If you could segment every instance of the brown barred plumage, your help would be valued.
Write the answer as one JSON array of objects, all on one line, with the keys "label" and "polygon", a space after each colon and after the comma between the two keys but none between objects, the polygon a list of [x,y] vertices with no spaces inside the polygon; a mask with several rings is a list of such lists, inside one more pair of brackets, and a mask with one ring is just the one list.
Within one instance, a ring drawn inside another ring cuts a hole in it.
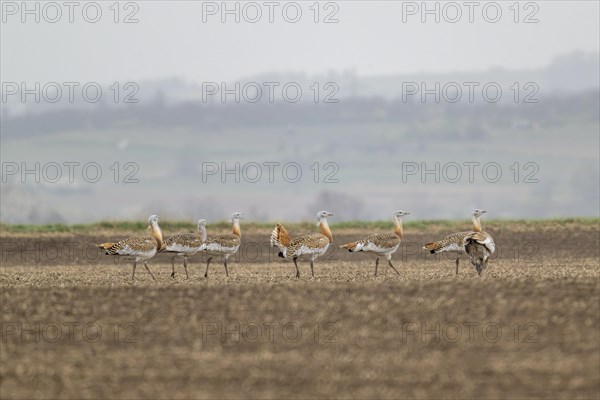
[{"label": "brown barred plumage", "polygon": [[366,237],[358,241],[342,245],[339,247],[347,249],[351,252],[358,252],[360,251],[373,253],[377,255],[375,266],[375,276],[377,276],[377,272],[380,256],[385,256],[388,262],[388,266],[392,268],[398,275],[400,275],[391,262],[391,255],[398,249],[403,237],[402,216],[410,214],[409,212],[403,211],[397,211],[394,215],[394,226],[395,228],[393,233],[388,233],[374,234]]},{"label": "brown barred plumage", "polygon": [[198,252],[205,241],[207,236],[206,227],[206,219],[199,219],[197,227],[197,231],[193,233],[185,233],[172,236],[165,240],[165,252],[176,253],[172,258],[172,272],[171,277],[175,279],[175,270],[174,261],[177,256],[182,256],[186,277],[189,278],[187,267],[187,258]]},{"label": "brown barred plumage", "polygon": [[487,267],[489,258],[495,251],[495,243],[491,235],[482,231],[480,232],[472,232],[465,237],[464,242],[465,251],[469,256],[471,262],[480,276]]},{"label": "brown barred plumage", "polygon": [[314,261],[326,252],[333,239],[326,217],[334,215],[327,211],[320,211],[317,216],[320,233],[306,235],[291,239],[289,234],[282,224],[277,224],[271,234],[270,239],[271,248],[277,246],[280,251],[278,255],[282,258],[292,258],[296,268],[296,278],[301,277],[297,263],[297,259],[304,256],[310,256],[311,274],[314,278]]},{"label": "brown barred plumage", "polygon": [[199,251],[209,254],[204,277],[207,277],[210,263],[214,255],[222,255],[226,274],[228,278],[227,260],[229,257],[237,252],[241,243],[241,234],[240,223],[239,221],[243,219],[242,214],[243,213],[237,212],[232,215],[231,221],[233,226],[231,234],[212,235],[208,236],[200,248]]},{"label": "brown barred plumage", "polygon": [[481,227],[480,218],[487,210],[475,209],[472,215],[473,230],[455,233],[449,235],[439,241],[427,243],[423,247],[423,249],[428,250],[431,254],[435,254],[443,252],[452,252],[457,254],[456,262],[456,274],[458,274],[460,257],[461,255],[466,254],[464,243],[465,238],[472,232],[481,232]]},{"label": "brown barred plumage", "polygon": [[114,243],[106,243],[98,244],[97,247],[104,249],[107,255],[126,256],[134,258],[132,280],[135,280],[135,272],[138,261],[143,261],[145,269],[148,271],[152,278],[156,281],[146,262],[164,249],[164,245],[163,241],[162,232],[158,224],[158,216],[152,214],[148,220],[149,224],[148,228],[151,232],[152,236],[132,236]]}]

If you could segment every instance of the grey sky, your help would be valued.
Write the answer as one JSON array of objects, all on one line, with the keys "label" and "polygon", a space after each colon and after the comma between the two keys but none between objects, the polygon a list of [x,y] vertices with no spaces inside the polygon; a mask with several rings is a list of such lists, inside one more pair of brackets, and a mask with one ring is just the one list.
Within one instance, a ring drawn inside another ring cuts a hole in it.
[{"label": "grey sky", "polygon": [[[139,80],[175,76],[200,82],[230,80],[273,71],[291,71],[319,73],[352,69],[360,75],[479,70],[494,67],[526,69],[547,65],[555,56],[576,50],[599,51],[599,3],[595,1],[566,2],[560,1],[535,2],[540,9],[534,15],[540,23],[513,23],[514,11],[509,8],[514,2],[501,2],[502,18],[494,24],[485,21],[482,14],[483,1],[475,10],[473,23],[468,22],[468,8],[461,5],[462,19],[455,24],[446,22],[442,11],[440,23],[435,23],[431,14],[425,24],[420,21],[421,14],[407,15],[407,23],[402,23],[403,2],[336,2],[339,9],[335,15],[339,23],[313,23],[314,12],[309,8],[314,2],[300,2],[303,14],[298,24],[286,23],[282,16],[283,1],[274,11],[275,23],[268,23],[268,8],[260,1],[262,17],[258,23],[234,22],[230,15],[227,23],[220,23],[220,14],[206,16],[207,22],[203,24],[203,2],[138,1],[139,10],[135,15],[140,23],[126,24],[113,22],[114,13],[109,8],[113,2],[103,2],[101,21],[93,25],[82,20],[81,7],[74,12],[75,23],[69,24],[66,7],[60,21],[54,24],[42,21],[21,23],[19,14],[13,16],[3,12],[1,65],[3,81],[88,81]],[[532,7],[525,9],[522,1],[519,20],[536,10]],[[320,20],[335,8],[323,9],[325,3],[321,3]],[[453,18],[456,10],[447,9],[446,17]],[[133,8],[120,11],[121,19]],[[2,2],[4,11],[8,2]]]}]

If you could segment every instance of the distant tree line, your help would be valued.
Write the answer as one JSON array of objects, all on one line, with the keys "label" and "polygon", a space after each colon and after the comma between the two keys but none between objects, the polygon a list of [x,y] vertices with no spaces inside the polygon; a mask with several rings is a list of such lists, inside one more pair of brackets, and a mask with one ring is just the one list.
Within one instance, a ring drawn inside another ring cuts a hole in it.
[{"label": "distant tree line", "polygon": [[422,103],[417,101],[387,100],[380,98],[356,98],[344,99],[334,104],[312,103],[294,103],[276,102],[271,104],[257,103],[242,103],[210,104],[199,102],[191,102],[169,105],[162,102],[143,103],[117,108],[98,107],[92,110],[82,109],[69,109],[14,117],[3,115],[2,132],[4,140],[14,136],[34,135],[77,130],[106,130],[116,128],[164,128],[185,127],[199,131],[217,131],[237,127],[301,126],[312,125],[326,126],[330,124],[349,123],[388,122],[400,121],[406,123],[445,118],[465,118],[473,123],[482,122],[502,127],[520,120],[548,123],[556,123],[568,118],[597,123],[599,116],[600,101],[596,90],[575,95],[562,97],[542,97],[538,104],[506,104]]}]

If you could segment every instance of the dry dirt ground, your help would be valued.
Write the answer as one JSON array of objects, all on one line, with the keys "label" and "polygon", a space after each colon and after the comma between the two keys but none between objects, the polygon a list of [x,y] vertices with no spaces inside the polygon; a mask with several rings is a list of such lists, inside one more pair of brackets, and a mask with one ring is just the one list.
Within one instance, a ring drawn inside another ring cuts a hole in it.
[{"label": "dry dirt ground", "polygon": [[[225,277],[222,263],[213,260],[208,278],[204,278],[204,260],[199,254],[191,259],[188,280],[178,259],[175,280],[171,279],[170,257],[162,254],[149,262],[157,282],[140,266],[136,272],[137,282],[130,283],[131,264],[104,256],[90,244],[120,238],[119,232],[80,235],[64,234],[2,234],[0,279],[1,336],[0,398],[454,398],[598,398],[600,394],[600,233],[597,224],[522,224],[498,224],[486,229],[495,236],[499,251],[485,275],[479,278],[467,260],[462,258],[460,275],[456,276],[452,257],[434,257],[419,250],[420,244],[448,233],[439,228],[406,233],[405,243],[393,260],[400,277],[380,263],[379,277],[373,277],[374,257],[334,250],[315,265],[316,278],[311,278],[307,261],[300,262],[302,277],[295,280],[293,264],[277,258],[267,247],[268,231],[243,232],[245,246]],[[333,234],[337,245],[371,231],[346,230]]]}]

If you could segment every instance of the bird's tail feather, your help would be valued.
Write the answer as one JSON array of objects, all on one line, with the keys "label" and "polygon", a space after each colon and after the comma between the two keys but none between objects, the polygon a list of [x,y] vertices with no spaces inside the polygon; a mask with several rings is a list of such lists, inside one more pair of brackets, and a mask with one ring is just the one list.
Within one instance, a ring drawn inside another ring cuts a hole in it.
[{"label": "bird's tail feather", "polygon": [[277,224],[273,230],[270,237],[270,243],[271,247],[277,246],[281,251],[289,245],[291,240],[289,234],[285,228],[281,224]]},{"label": "bird's tail feather", "polygon": [[108,255],[115,255],[116,253],[115,247],[116,243],[107,242],[107,243],[96,244],[97,247],[102,249],[105,250],[105,254]]},{"label": "bird's tail feather", "polygon": [[438,252],[443,246],[441,242],[432,242],[425,244],[423,247],[423,249],[427,250],[432,254],[434,254]]},{"label": "bird's tail feather", "polygon": [[353,252],[360,251],[361,249],[358,242],[350,242],[352,243],[347,243],[339,246],[342,248],[349,250],[347,251]]}]

